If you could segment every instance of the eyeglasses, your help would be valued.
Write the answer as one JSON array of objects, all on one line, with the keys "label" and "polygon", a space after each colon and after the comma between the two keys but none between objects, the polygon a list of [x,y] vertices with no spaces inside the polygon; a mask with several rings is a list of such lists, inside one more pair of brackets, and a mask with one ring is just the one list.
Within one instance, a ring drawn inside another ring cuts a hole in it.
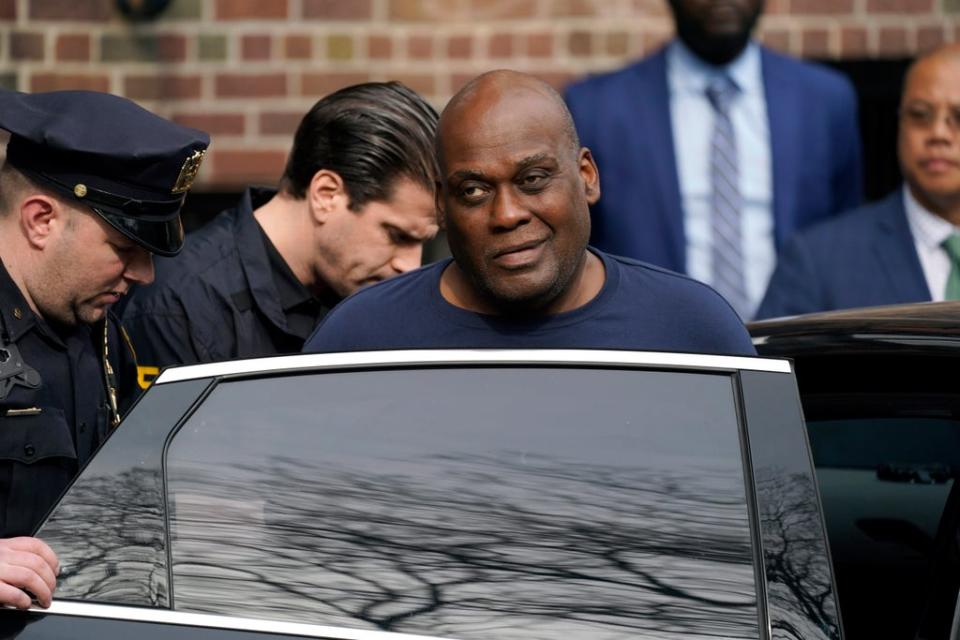
[{"label": "eyeglasses", "polygon": [[[942,110],[928,104],[919,103],[909,105],[900,109],[900,117],[907,124],[918,129],[928,129],[940,120]],[[949,106],[944,109],[947,126],[954,133],[960,132],[960,106]]]}]

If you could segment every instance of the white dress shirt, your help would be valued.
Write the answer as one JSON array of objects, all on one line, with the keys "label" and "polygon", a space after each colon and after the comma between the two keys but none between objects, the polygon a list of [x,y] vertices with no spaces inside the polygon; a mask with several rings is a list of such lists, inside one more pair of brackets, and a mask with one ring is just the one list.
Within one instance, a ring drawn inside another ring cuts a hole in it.
[{"label": "white dress shirt", "polygon": [[922,206],[912,194],[908,186],[903,187],[904,206],[917,253],[933,301],[943,301],[945,297],[945,290],[952,266],[950,258],[942,244],[952,233],[960,233],[960,229],[941,217]]},{"label": "white dress shirt", "polygon": [[712,284],[712,251],[710,150],[715,114],[705,92],[709,83],[725,74],[740,88],[729,109],[736,138],[739,173],[739,189],[744,205],[741,215],[742,252],[745,262],[744,270],[746,291],[752,315],[764,293],[775,264],[776,254],[774,235],[772,169],[769,129],[759,47],[752,42],[734,61],[723,67],[715,67],[702,62],[680,40],[674,40],[667,49],[666,60],[672,130],[684,219],[687,274],[696,279]]}]

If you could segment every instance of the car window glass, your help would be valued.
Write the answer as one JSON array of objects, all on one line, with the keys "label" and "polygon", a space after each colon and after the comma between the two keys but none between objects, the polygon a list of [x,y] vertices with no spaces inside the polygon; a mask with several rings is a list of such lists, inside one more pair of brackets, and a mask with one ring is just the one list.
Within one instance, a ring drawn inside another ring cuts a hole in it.
[{"label": "car window glass", "polygon": [[901,416],[809,421],[808,427],[833,558],[841,607],[850,637],[913,637],[925,609],[937,565],[946,567],[945,560],[935,557],[943,513],[960,465],[960,421],[943,418]]},{"label": "car window glass", "polygon": [[756,589],[733,384],[730,376],[629,370],[476,368],[303,375],[221,383],[173,438],[166,458],[175,608],[461,638],[632,638],[649,633],[661,638],[758,638]]}]

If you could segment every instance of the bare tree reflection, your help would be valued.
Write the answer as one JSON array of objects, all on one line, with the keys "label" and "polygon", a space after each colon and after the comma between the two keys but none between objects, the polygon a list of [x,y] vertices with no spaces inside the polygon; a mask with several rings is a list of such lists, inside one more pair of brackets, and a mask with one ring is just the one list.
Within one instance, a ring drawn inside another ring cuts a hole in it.
[{"label": "bare tree reflection", "polygon": [[771,626],[774,638],[839,638],[839,624],[834,590],[827,558],[816,490],[809,474],[786,474],[780,470],[766,468],[757,471],[757,490],[763,527],[769,600],[771,605]]},{"label": "bare tree reflection", "polygon": [[173,552],[176,608],[210,612],[243,612],[286,619],[458,637],[535,638],[623,638],[650,631],[663,638],[757,637],[757,616],[749,533],[741,479],[735,471],[687,473],[562,464],[558,461],[505,454],[496,458],[439,458],[386,465],[379,473],[342,467],[305,468],[293,460],[275,459],[251,469],[213,470],[201,464],[170,465],[171,488],[176,495]]},{"label": "bare tree reflection", "polygon": [[117,475],[84,478],[71,489],[69,498],[60,505],[52,518],[43,526],[38,535],[50,544],[58,554],[61,562],[61,573],[58,579],[57,597],[154,606],[167,606],[168,598],[162,493],[159,470],[135,468]]}]

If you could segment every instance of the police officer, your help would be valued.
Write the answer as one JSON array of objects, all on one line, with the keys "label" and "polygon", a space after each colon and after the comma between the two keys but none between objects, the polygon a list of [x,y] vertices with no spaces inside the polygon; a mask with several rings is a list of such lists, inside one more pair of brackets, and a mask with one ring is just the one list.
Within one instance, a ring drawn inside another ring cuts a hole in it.
[{"label": "police officer", "polygon": [[209,140],[207,134],[170,123],[123,98],[96,92],[66,91],[34,94],[0,92],[0,127],[10,132],[6,159],[0,171],[0,482],[0,552],[0,604],[29,607],[31,593],[43,607],[49,604],[57,568],[56,555],[40,541],[25,537],[34,530],[55,500],[113,427],[136,391],[135,364],[121,331],[107,312],[133,285],[153,280],[152,254],[175,256],[184,241],[179,215],[184,195],[195,177]]}]

